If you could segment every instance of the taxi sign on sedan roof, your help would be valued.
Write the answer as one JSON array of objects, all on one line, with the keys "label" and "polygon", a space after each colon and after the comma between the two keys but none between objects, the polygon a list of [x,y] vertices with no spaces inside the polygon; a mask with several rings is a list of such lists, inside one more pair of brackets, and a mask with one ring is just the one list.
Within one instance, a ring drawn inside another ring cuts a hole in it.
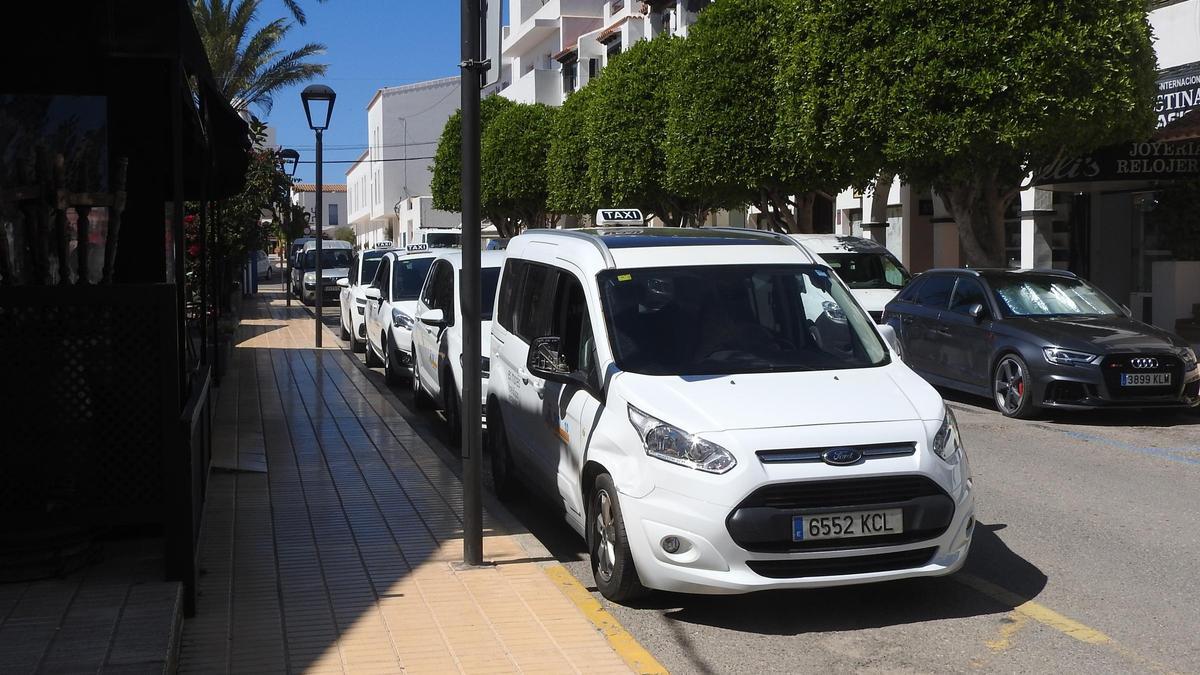
[{"label": "taxi sign on sedan roof", "polygon": [[595,224],[597,227],[610,225],[632,225],[643,226],[645,222],[642,212],[637,209],[599,209],[596,215]]},{"label": "taxi sign on sedan roof", "polygon": [[374,248],[379,249],[389,249],[393,247],[393,243],[389,240],[386,240],[378,242],[374,245]]},{"label": "taxi sign on sedan roof", "polygon": [[411,244],[407,245],[406,250],[410,253],[423,252],[428,251],[429,247],[427,243],[418,243],[416,244]]}]

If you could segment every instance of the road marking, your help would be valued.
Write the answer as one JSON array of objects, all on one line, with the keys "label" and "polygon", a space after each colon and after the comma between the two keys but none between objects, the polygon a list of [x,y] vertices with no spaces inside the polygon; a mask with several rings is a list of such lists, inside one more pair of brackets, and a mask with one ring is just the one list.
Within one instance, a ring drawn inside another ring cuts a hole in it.
[{"label": "road marking", "polygon": [[1030,617],[1026,614],[1014,611],[1002,619],[1003,622],[998,637],[994,640],[990,640],[985,643],[993,652],[998,652],[1006,650],[1012,646],[1012,642],[1016,635],[1024,626],[1028,622]]},{"label": "road marking", "polygon": [[1004,604],[1012,606],[1015,612],[1037,621],[1082,642],[1090,644],[1105,644],[1112,643],[1112,639],[1102,632],[1058,613],[1031,600],[1026,600],[1017,594],[972,575],[961,574],[955,577],[959,582]]},{"label": "road marking", "polygon": [[558,587],[579,609],[607,639],[610,645],[634,672],[645,675],[656,674],[668,674],[667,670],[608,612],[574,576],[566,567],[559,563],[542,568],[545,572]]},{"label": "road marking", "polygon": [[1176,462],[1194,465],[1200,465],[1200,458],[1191,457],[1181,453],[1194,453],[1200,450],[1200,446],[1194,447],[1171,448],[1145,447],[1119,440],[1078,431],[1058,428],[1041,424],[1035,424],[1034,427],[1056,432],[1081,441],[1094,443],[1154,456]]}]

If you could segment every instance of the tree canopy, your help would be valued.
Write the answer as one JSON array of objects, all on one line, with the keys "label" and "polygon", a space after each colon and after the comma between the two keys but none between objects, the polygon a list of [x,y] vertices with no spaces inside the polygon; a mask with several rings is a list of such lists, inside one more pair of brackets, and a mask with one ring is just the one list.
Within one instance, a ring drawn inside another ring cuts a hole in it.
[{"label": "tree canopy", "polygon": [[[547,206],[547,155],[550,148],[553,122],[559,110],[542,104],[505,106],[494,114],[482,136],[481,202],[484,211],[490,214],[506,214],[510,222],[515,219],[526,228],[546,227],[551,219]],[[511,237],[516,231],[500,233]]]},{"label": "tree canopy", "polygon": [[[1001,0],[980,3],[974,0],[868,0],[852,3],[788,0],[803,12],[790,29],[815,38],[814,48],[805,51],[824,73],[838,73],[836,95],[825,97],[826,109],[816,99],[781,101],[782,108],[827,120],[828,142],[841,142],[850,152],[882,150],[881,166],[898,171],[904,180],[939,193],[957,220],[967,262],[976,265],[1004,265],[1003,223],[1006,206],[1020,191],[1023,178],[1035,167],[1114,143],[1147,136],[1154,126],[1155,60],[1144,3],[1139,0]],[[784,124],[777,131],[777,138],[793,137],[794,125]],[[800,66],[792,64],[780,72],[784,81]]]},{"label": "tree canopy", "polygon": [[[461,191],[461,156],[462,150],[461,109],[452,115],[445,124],[436,149],[434,163],[431,168],[431,189],[434,208],[445,211],[462,212]],[[481,127],[484,137],[491,122],[500,111],[518,105],[512,101],[499,96],[488,96],[481,101]],[[488,169],[485,164],[480,171],[485,175]],[[485,207],[484,215],[491,218]]]},{"label": "tree canopy", "polygon": [[586,133],[588,118],[593,112],[594,87],[585,87],[568,96],[561,109],[552,121],[546,171],[547,181],[547,208],[555,213],[580,215],[593,213],[600,206],[591,191],[588,160],[589,139]]}]

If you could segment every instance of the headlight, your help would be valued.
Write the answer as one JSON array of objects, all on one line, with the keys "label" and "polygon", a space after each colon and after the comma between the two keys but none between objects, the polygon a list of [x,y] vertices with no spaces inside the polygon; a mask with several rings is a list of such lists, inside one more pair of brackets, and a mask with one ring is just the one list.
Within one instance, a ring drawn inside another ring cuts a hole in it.
[{"label": "headlight", "polygon": [[1047,347],[1042,350],[1045,358],[1049,363],[1061,365],[1084,365],[1089,364],[1097,360],[1097,355],[1081,352],[1062,349],[1054,347]]},{"label": "headlight", "polygon": [[414,324],[413,318],[409,315],[397,308],[393,308],[391,312],[392,320],[394,327],[407,329],[411,330]]},{"label": "headlight", "polygon": [[1183,362],[1183,367],[1185,371],[1189,371],[1197,367],[1197,355],[1193,348],[1187,347],[1181,349],[1180,356]]},{"label": "headlight", "polygon": [[304,282],[315,282],[316,277],[315,272],[306,272],[303,276]]},{"label": "headlight", "polygon": [[932,450],[945,461],[950,462],[961,449],[961,440],[955,416],[950,409],[946,407],[944,419],[941,426],[933,438]]},{"label": "headlight", "polygon": [[736,465],[736,460],[732,454],[724,448],[657,419],[629,405],[628,410],[628,417],[638,434],[648,455],[672,463],[710,473],[721,474],[726,473]]}]

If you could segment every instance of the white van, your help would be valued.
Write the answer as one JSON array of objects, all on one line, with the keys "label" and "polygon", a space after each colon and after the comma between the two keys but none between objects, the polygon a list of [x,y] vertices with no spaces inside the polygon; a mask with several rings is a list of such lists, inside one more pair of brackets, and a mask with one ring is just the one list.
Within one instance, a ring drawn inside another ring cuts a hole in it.
[{"label": "white van", "polygon": [[[347,277],[353,254],[353,246],[346,241],[322,241],[321,259],[322,277],[319,287],[323,293],[322,300],[337,300],[341,288],[337,281]],[[315,304],[318,285],[316,277],[316,240],[306,243],[297,258],[298,264],[293,273],[302,281],[300,297],[305,304]]]},{"label": "white van", "polygon": [[881,322],[884,307],[911,281],[911,274],[887,248],[872,240],[858,237],[827,234],[789,235],[817,255],[835,271],[857,301],[877,323]]},{"label": "white van", "polygon": [[[413,388],[417,406],[433,404],[444,410],[452,443],[458,443],[461,433],[461,418],[463,382],[463,326],[458,316],[462,293],[460,280],[463,258],[461,250],[442,250],[430,268],[415,307],[415,325],[411,332]],[[505,256],[503,251],[486,251],[481,253],[480,276],[482,295],[480,305],[482,354],[481,371],[482,375],[481,402],[485,404],[489,369],[486,347],[490,330],[497,283]]]},{"label": "white van", "polygon": [[861,583],[954,573],[965,563],[974,527],[973,483],[953,415],[936,391],[897,359],[891,328],[874,324],[828,267],[787,236],[751,230],[628,227],[596,230],[533,230],[512,239],[499,285],[492,331],[487,407],[492,474],[498,495],[507,499],[516,491],[515,477],[559,503],[568,523],[586,538],[597,588],[610,600],[627,601],[646,587],[679,592],[720,593]]}]

